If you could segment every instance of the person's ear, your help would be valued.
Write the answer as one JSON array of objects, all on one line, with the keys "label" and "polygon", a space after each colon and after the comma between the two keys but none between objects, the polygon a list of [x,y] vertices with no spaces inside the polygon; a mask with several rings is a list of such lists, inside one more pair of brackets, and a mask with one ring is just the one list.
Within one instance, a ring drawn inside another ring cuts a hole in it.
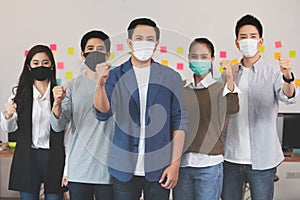
[{"label": "person's ear", "polygon": [[211,63],[212,62],[213,63],[215,59],[215,57],[212,57]]},{"label": "person's ear", "polygon": [[84,57],[84,53],[85,52],[81,51],[81,56],[82,60],[83,60],[87,59]]},{"label": "person's ear", "polygon": [[107,61],[110,57],[110,52],[107,52],[105,57],[105,61]]},{"label": "person's ear", "polygon": [[258,44],[258,49],[263,45],[264,39],[262,38],[260,38]]},{"label": "person's ear", "polygon": [[235,38],[235,44],[238,49],[240,49],[239,43],[237,38],[236,40]]},{"label": "person's ear", "polygon": [[155,52],[159,44],[159,41],[154,42],[156,43],[154,49],[153,53],[154,52]]},{"label": "person's ear", "polygon": [[131,51],[132,53],[133,51],[133,45],[132,40],[128,38],[127,41],[128,46]]}]

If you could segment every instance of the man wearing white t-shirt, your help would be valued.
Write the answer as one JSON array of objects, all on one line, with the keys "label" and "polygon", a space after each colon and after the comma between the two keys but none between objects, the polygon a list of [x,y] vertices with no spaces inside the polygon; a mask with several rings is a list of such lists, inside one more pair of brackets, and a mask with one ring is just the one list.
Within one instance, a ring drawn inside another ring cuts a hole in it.
[{"label": "man wearing white t-shirt", "polygon": [[[294,103],[296,94],[294,82],[294,76],[292,72],[291,62],[289,58],[279,58],[279,66],[273,66],[266,63],[260,55],[258,50],[263,43],[262,33],[263,29],[259,20],[251,15],[244,15],[237,23],[235,28],[236,40],[236,45],[243,55],[240,63],[233,67],[234,82],[236,83],[241,91],[239,95],[240,105],[240,112],[231,116],[228,125],[227,134],[225,142],[224,169],[224,178],[222,199],[227,200],[239,200],[242,198],[243,186],[245,182],[249,182],[252,200],[272,200],[274,191],[274,177],[276,172],[276,168],[283,160],[283,154],[277,134],[276,127],[276,122],[279,100],[287,104]],[[222,74],[221,80],[224,81],[226,75]]]},{"label": "man wearing white t-shirt", "polygon": [[110,71],[109,70],[110,64],[106,63],[106,66],[99,66],[98,69],[105,67],[104,72],[100,73],[94,101],[96,119],[103,121],[111,117],[115,117],[115,131],[112,143],[113,143],[109,157],[109,171],[113,178],[114,198],[117,200],[138,200],[143,192],[145,199],[155,200],[160,199],[165,200],[169,200],[169,189],[174,188],[177,183],[180,164],[180,158],[182,151],[185,133],[187,126],[187,115],[184,106],[182,81],[180,75],[172,69],[162,65],[152,60],[152,57],[158,44],[160,32],[154,21],[146,18],[140,18],[132,21],[128,28],[128,44],[132,52],[131,58],[120,66]]}]

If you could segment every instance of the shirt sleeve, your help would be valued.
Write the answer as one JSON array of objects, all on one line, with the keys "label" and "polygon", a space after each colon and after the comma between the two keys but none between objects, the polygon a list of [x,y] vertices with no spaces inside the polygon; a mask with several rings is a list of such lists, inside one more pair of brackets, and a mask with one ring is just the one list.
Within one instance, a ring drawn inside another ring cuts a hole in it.
[{"label": "shirt sleeve", "polygon": [[18,120],[17,113],[14,113],[11,118],[7,120],[5,117],[3,112],[1,112],[1,126],[2,130],[8,133],[9,132],[13,132],[17,130],[18,129],[17,120]]},{"label": "shirt sleeve", "polygon": [[234,91],[232,91],[232,92],[228,89],[227,84],[226,82],[223,92],[223,96],[225,96],[230,93],[236,93],[241,94],[242,93],[240,89],[239,89],[235,83],[234,84]]}]

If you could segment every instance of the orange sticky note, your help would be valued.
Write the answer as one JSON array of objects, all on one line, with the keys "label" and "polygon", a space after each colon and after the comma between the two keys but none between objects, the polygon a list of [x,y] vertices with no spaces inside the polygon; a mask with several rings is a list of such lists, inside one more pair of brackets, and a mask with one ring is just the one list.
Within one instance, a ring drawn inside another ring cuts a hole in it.
[{"label": "orange sticky note", "polygon": [[292,58],[296,58],[296,51],[294,50],[290,50],[289,53],[289,57]]},{"label": "orange sticky note", "polygon": [[57,62],[57,69],[64,69],[64,62]]},{"label": "orange sticky note", "polygon": [[260,46],[259,51],[260,52],[262,53],[265,52],[265,46]]},{"label": "orange sticky note", "polygon": [[226,51],[220,51],[220,58],[226,58],[227,56],[227,55]]},{"label": "orange sticky note", "polygon": [[219,68],[219,72],[222,73],[223,71],[223,67],[221,65]]},{"label": "orange sticky note", "polygon": [[75,50],[74,47],[70,47],[67,49],[67,53],[70,55],[74,55]]},{"label": "orange sticky note", "polygon": [[161,64],[167,66],[168,66],[168,60],[161,60]]},{"label": "orange sticky note", "polygon": [[112,60],[116,57],[115,56],[114,52],[111,52],[110,55],[109,60]]},{"label": "orange sticky note", "polygon": [[184,64],[182,63],[177,63],[176,68],[178,70],[183,70],[184,68]]},{"label": "orange sticky note", "polygon": [[295,79],[295,82],[294,82],[296,86],[300,86],[300,79]]},{"label": "orange sticky note", "polygon": [[69,79],[73,78],[73,73],[69,71],[65,73],[65,78]]},{"label": "orange sticky note", "polygon": [[184,54],[184,50],[183,47],[177,47],[176,52],[178,54],[183,55]]},{"label": "orange sticky note", "polygon": [[280,41],[275,41],[275,48],[281,48],[282,46],[282,42]]},{"label": "orange sticky note", "polygon": [[275,52],[274,54],[274,58],[277,59],[279,59],[281,56],[281,52]]},{"label": "orange sticky note", "polygon": [[52,51],[56,51],[57,49],[57,45],[55,44],[50,44],[50,48]]},{"label": "orange sticky note", "polygon": [[232,61],[232,65],[235,65],[239,63],[239,60],[237,59],[233,59]]}]

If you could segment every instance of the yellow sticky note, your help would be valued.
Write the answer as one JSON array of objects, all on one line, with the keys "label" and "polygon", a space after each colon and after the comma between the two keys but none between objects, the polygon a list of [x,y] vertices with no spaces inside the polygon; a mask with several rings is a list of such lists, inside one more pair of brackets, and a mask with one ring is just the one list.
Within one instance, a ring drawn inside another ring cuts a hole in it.
[{"label": "yellow sticky note", "polygon": [[68,54],[73,55],[75,51],[74,47],[69,47],[67,51]]},{"label": "yellow sticky note", "polygon": [[176,52],[178,54],[183,55],[184,54],[184,50],[183,47],[177,47]]},{"label": "yellow sticky note", "polygon": [[167,66],[168,66],[168,60],[161,60],[161,64]]},{"label": "yellow sticky note", "polygon": [[235,65],[239,63],[239,60],[237,59],[233,59],[232,61],[232,65]]},{"label": "yellow sticky note", "polygon": [[295,79],[295,82],[294,82],[296,86],[300,86],[300,79]]},{"label": "yellow sticky note", "polygon": [[116,57],[115,56],[114,52],[111,52],[110,55],[109,60],[112,60]]},{"label": "yellow sticky note", "polygon": [[52,52],[54,59],[56,55],[54,51],[52,51]]},{"label": "yellow sticky note", "polygon": [[222,73],[223,71],[223,67],[221,65],[219,68],[219,72]]},{"label": "yellow sticky note", "polygon": [[292,58],[296,58],[296,51],[294,50],[290,50],[289,53],[289,57]]},{"label": "yellow sticky note", "polygon": [[265,52],[265,46],[260,46],[259,51],[260,52],[262,53]]},{"label": "yellow sticky note", "polygon": [[277,59],[279,59],[281,56],[281,52],[275,52],[274,54],[274,58]]},{"label": "yellow sticky note", "polygon": [[65,73],[65,77],[66,79],[70,79],[73,78],[73,73],[69,71]]}]

